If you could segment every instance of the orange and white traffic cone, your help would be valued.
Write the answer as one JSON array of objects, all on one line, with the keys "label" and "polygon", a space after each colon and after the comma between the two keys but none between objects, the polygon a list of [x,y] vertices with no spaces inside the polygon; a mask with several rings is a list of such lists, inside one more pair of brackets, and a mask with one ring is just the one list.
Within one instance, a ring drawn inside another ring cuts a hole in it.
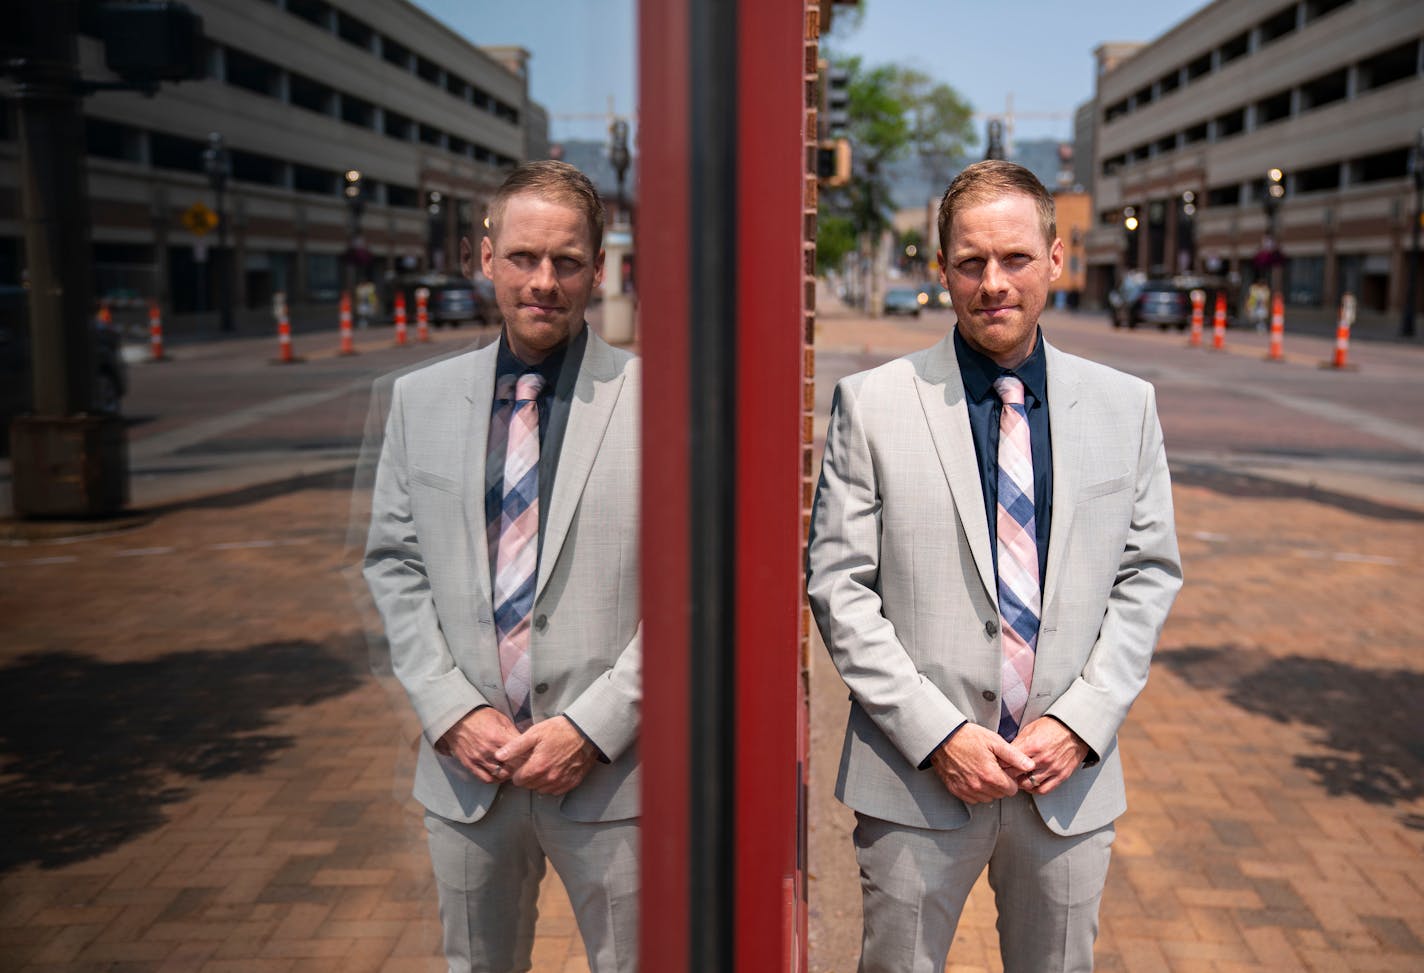
[{"label": "orange and white traffic cone", "polygon": [[421,287],[415,290],[416,305],[417,339],[418,343],[426,343],[430,341],[428,322],[428,308],[429,288]]},{"label": "orange and white traffic cone", "polygon": [[1212,349],[1218,351],[1224,350],[1227,314],[1226,313],[1226,300],[1225,293],[1219,291],[1216,298],[1213,319]]},{"label": "orange and white traffic cone", "polygon": [[1267,361],[1283,362],[1283,345],[1284,323],[1283,296],[1278,292],[1272,295],[1270,330],[1270,341]]},{"label": "orange and white traffic cone", "polygon": [[1189,347],[1201,347],[1203,335],[1204,309],[1206,296],[1204,290],[1197,288],[1191,291],[1190,295],[1192,308],[1190,322]]},{"label": "orange and white traffic cone", "polygon": [[344,356],[356,355],[352,327],[352,317],[351,298],[349,292],[343,290],[340,301],[340,354]]},{"label": "orange and white traffic cone", "polygon": [[293,349],[288,308],[284,293],[278,293],[274,298],[274,309],[277,319],[277,327],[280,351],[277,363],[288,364],[297,362]]},{"label": "orange and white traffic cone", "polygon": [[403,291],[397,291],[395,297],[394,320],[396,345],[403,346],[407,344],[407,323],[405,297]]},{"label": "orange and white traffic cone", "polygon": [[106,327],[112,327],[113,323],[112,313],[108,301],[101,301],[98,312],[98,318],[101,324]]},{"label": "orange and white traffic cone", "polygon": [[1356,314],[1356,297],[1347,291],[1342,297],[1337,322],[1336,340],[1332,362],[1322,363],[1322,367],[1329,367],[1339,370],[1353,369],[1348,360],[1349,336]]},{"label": "orange and white traffic cone", "polygon": [[162,328],[160,303],[155,299],[150,299],[148,306],[149,335],[150,361],[159,362],[170,360],[165,356]]}]

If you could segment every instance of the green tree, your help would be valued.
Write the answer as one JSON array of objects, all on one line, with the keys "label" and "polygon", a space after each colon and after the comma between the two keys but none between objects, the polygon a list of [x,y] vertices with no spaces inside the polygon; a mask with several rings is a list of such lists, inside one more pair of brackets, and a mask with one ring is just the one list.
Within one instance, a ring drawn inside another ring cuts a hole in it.
[{"label": "green tree", "polygon": [[[873,239],[888,226],[895,207],[887,172],[890,163],[915,156],[937,182],[944,183],[976,140],[972,127],[972,110],[951,86],[935,81],[919,70],[893,64],[868,67],[857,57],[833,57],[831,63],[848,71],[848,135],[852,148],[852,178],[846,188],[825,191],[823,212],[848,219],[856,235]],[[837,244],[828,235],[843,232],[839,225],[832,231],[818,232],[818,247]],[[818,258],[818,266],[834,265]]]}]

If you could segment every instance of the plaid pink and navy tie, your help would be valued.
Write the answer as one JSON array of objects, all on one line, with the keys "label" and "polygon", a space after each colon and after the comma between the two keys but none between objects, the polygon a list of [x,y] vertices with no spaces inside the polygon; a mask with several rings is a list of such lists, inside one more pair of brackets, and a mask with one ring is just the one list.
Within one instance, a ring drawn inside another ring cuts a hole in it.
[{"label": "plaid pink and navy tie", "polygon": [[1000,735],[1006,740],[1013,740],[1019,730],[1032,680],[1041,609],[1041,594],[1036,533],[1032,458],[1023,383],[1019,378],[1005,374],[993,384],[1002,402],[998,445],[997,540],[998,595],[1002,654]]},{"label": "plaid pink and navy tie", "polygon": [[542,375],[527,372],[516,380],[511,375],[500,378],[496,398],[513,401],[509,414],[502,497],[497,520],[491,517],[490,534],[496,536],[494,566],[493,602],[501,672],[513,720],[522,731],[532,724],[530,701],[530,616],[535,592],[538,546],[539,512],[538,478],[539,440],[538,395],[545,383]]}]

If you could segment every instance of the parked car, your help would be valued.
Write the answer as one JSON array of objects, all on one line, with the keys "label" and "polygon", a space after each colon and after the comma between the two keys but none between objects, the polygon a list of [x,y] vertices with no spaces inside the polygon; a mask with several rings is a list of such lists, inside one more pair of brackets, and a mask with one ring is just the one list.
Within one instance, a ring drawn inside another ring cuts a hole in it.
[{"label": "parked car", "polygon": [[411,274],[399,277],[387,288],[383,300],[384,319],[394,321],[395,293],[404,292],[408,325],[413,327],[416,322],[416,291],[423,287],[429,290],[427,313],[429,322],[434,325],[450,324],[456,327],[465,322],[490,322],[498,319],[498,310],[491,300],[487,300],[471,281],[465,278],[436,274]]},{"label": "parked car", "polygon": [[1235,290],[1224,281],[1200,277],[1182,276],[1166,279],[1128,280],[1109,296],[1113,327],[1135,328],[1140,324],[1154,324],[1162,331],[1173,327],[1183,331],[1190,325],[1192,310],[1192,291],[1201,290],[1205,295],[1204,326],[1210,327],[1216,293],[1226,293],[1228,325],[1236,318]]},{"label": "parked car", "polygon": [[899,287],[889,289],[885,295],[883,309],[886,316],[905,315],[918,317],[921,311],[920,292],[914,288]]},{"label": "parked car", "polygon": [[[20,286],[0,285],[0,440],[9,441],[4,429],[12,418],[30,411],[32,407],[31,350],[28,317],[28,291]],[[103,323],[96,317],[94,321],[96,362],[94,411],[109,414],[118,414],[127,388],[127,374],[122,355],[120,332]]]}]

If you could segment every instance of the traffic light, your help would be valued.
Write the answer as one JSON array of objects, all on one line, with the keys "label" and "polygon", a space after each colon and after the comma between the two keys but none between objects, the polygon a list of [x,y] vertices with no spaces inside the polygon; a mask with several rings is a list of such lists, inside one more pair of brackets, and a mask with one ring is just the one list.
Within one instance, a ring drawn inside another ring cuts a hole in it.
[{"label": "traffic light", "polygon": [[849,72],[845,67],[831,65],[825,69],[825,128],[827,137],[831,139],[840,139],[846,136],[849,123]]},{"label": "traffic light", "polygon": [[104,2],[94,8],[95,27],[103,40],[106,66],[126,82],[149,86],[162,81],[196,80],[205,77],[203,20],[180,2]]},{"label": "traffic light", "polygon": [[844,138],[822,140],[817,145],[817,176],[819,184],[828,188],[837,188],[848,184],[851,176],[851,147],[849,141]]}]

